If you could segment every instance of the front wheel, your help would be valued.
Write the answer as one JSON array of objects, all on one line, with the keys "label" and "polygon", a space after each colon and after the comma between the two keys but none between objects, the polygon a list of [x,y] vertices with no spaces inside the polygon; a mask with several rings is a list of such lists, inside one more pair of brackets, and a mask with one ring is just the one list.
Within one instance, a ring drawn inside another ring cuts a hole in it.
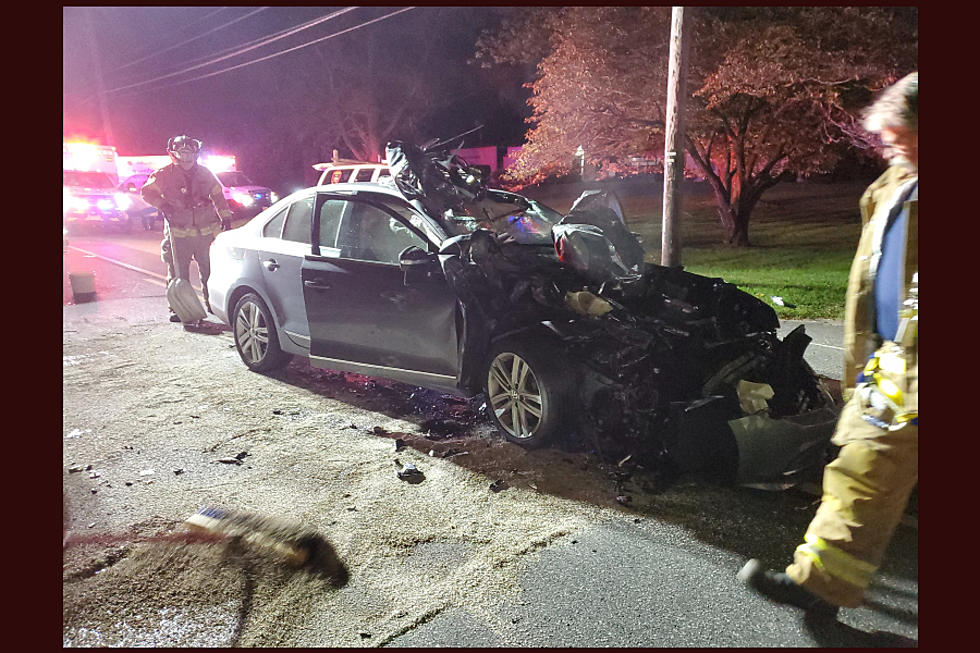
[{"label": "front wheel", "polygon": [[268,372],[285,366],[292,357],[281,349],[272,315],[263,300],[255,293],[248,293],[239,300],[234,310],[233,331],[235,344],[240,357],[248,368],[257,372]]},{"label": "front wheel", "polygon": [[569,416],[570,398],[572,383],[565,358],[552,342],[539,338],[508,338],[493,346],[488,357],[484,386],[491,418],[507,439],[528,448],[541,446],[557,435],[564,427]]}]

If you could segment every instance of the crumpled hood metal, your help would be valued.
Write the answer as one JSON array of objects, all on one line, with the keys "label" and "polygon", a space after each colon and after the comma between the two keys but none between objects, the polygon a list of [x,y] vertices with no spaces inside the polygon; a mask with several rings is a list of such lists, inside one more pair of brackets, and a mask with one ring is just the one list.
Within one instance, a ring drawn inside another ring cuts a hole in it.
[{"label": "crumpled hood metal", "polygon": [[[483,354],[494,337],[544,329],[562,341],[567,355],[583,371],[579,384],[583,418],[597,449],[608,458],[631,456],[633,460],[678,471],[715,471],[736,482],[781,487],[798,482],[802,474],[822,464],[837,413],[829,394],[802,357],[809,340],[801,326],[781,341],[775,336],[779,323],[773,308],[725,281],[644,262],[643,246],[627,227],[621,204],[612,193],[587,191],[552,229],[553,246],[516,244],[485,228],[446,241],[439,256],[447,281],[459,297],[468,352],[463,352],[462,381],[478,388]],[[438,155],[401,143],[388,143],[388,159],[396,185],[408,200],[418,200],[433,217],[481,198],[487,192],[478,170],[457,164],[451,155]],[[765,412],[747,417],[740,408],[736,388],[740,380],[769,384],[774,389]]]}]

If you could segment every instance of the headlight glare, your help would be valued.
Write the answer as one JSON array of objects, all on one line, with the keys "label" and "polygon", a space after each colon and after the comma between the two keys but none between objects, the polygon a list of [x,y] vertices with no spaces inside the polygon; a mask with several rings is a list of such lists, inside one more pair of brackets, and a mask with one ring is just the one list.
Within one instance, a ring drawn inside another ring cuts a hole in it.
[{"label": "headlight glare", "polygon": [[254,203],[254,199],[249,194],[245,193],[233,193],[232,198],[238,203],[246,207],[250,206]]}]

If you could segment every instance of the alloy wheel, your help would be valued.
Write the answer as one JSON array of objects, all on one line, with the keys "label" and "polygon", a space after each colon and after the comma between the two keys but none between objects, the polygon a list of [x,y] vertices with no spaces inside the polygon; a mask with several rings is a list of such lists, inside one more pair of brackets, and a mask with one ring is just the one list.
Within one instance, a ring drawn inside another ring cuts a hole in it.
[{"label": "alloy wheel", "polygon": [[241,354],[252,364],[259,364],[266,355],[269,345],[269,339],[268,326],[264,315],[260,307],[253,302],[247,302],[240,307],[236,320],[236,337]]},{"label": "alloy wheel", "polygon": [[523,439],[532,437],[540,424],[545,408],[543,396],[536,375],[528,363],[518,355],[508,352],[501,352],[493,361],[488,370],[488,382],[487,386],[490,405],[501,427],[516,439]]}]

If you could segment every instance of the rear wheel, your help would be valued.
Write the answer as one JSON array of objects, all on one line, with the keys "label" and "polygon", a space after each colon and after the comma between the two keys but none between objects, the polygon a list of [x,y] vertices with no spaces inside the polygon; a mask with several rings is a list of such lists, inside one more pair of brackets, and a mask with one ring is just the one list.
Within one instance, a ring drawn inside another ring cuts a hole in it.
[{"label": "rear wheel", "polygon": [[569,416],[571,385],[567,362],[553,342],[537,338],[521,339],[509,338],[493,346],[488,357],[484,386],[491,418],[508,440],[529,448],[541,446],[557,435],[565,425]]},{"label": "rear wheel", "polygon": [[255,372],[265,372],[281,368],[287,364],[292,357],[281,349],[272,315],[262,299],[254,293],[248,293],[239,300],[234,310],[233,327],[234,340],[239,354],[246,366]]}]

